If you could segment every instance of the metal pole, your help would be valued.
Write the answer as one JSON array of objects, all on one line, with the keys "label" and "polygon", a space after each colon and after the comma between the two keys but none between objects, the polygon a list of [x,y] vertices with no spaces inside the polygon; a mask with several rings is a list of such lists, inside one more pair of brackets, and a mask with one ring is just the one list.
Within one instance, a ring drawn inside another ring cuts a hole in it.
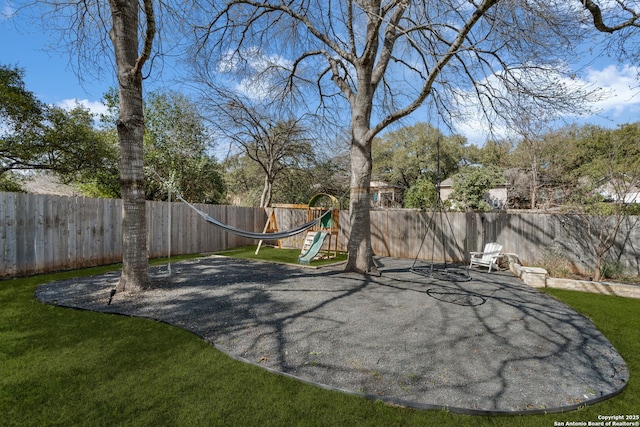
[{"label": "metal pole", "polygon": [[167,252],[168,260],[168,273],[171,277],[171,261],[170,263],[171,255],[171,249],[172,241],[171,237],[172,231],[172,218],[171,191],[170,186],[168,186],[168,227],[167,225],[168,231],[168,248]]}]

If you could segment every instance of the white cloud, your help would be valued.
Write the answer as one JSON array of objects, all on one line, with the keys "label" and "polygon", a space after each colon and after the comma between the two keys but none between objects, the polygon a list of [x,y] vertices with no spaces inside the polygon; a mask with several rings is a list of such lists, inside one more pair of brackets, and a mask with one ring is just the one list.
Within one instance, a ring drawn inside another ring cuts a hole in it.
[{"label": "white cloud", "polygon": [[79,99],[76,98],[72,99],[66,99],[61,101],[56,104],[57,106],[66,110],[70,110],[77,106],[77,105],[81,105],[86,108],[90,111],[95,114],[103,114],[107,112],[107,106],[99,101],[92,101],[85,99]]},{"label": "white cloud", "polygon": [[[601,69],[589,68],[583,77],[571,80],[565,77],[558,77],[560,81],[568,87],[576,89],[585,88],[598,89],[601,96],[596,96],[590,104],[595,114],[579,116],[564,116],[565,121],[577,120],[581,123],[591,123],[611,127],[617,124],[636,122],[640,116],[640,67],[629,65],[608,65]],[[490,119],[493,133],[489,134],[489,121],[482,115],[475,96],[461,96],[458,102],[463,108],[463,118],[454,122],[456,130],[467,138],[471,144],[482,145],[490,137],[507,137],[512,132],[497,118]],[[484,83],[495,83],[495,77],[491,76]]]},{"label": "white cloud", "polygon": [[457,122],[455,124],[455,128],[458,133],[466,137],[468,142],[473,145],[482,146],[490,138],[495,138],[499,139],[507,137],[509,134],[508,129],[504,126],[494,124],[492,129],[489,132],[489,125],[485,119],[481,118],[481,116],[477,116],[474,118],[469,118],[463,121]]},{"label": "white cloud", "polygon": [[217,73],[232,73],[238,71],[241,61],[240,59],[234,51],[228,51],[217,64],[216,69]]},{"label": "white cloud", "polygon": [[640,67],[628,65],[621,66],[609,65],[601,70],[589,69],[585,78],[588,82],[594,86],[602,88],[608,96],[595,104],[595,108],[605,115],[610,115],[612,119],[621,119],[633,111],[635,111],[637,121],[637,112],[640,111],[640,83],[637,78],[640,74]]},{"label": "white cloud", "polygon": [[249,76],[243,78],[236,84],[235,89],[247,97],[257,100],[261,100],[268,97],[273,89],[278,86],[277,79],[279,71],[290,69],[293,65],[291,61],[278,54],[267,55],[256,47],[252,47],[240,53],[231,51],[227,53],[217,65],[217,72],[230,74],[239,72],[244,73]]}]

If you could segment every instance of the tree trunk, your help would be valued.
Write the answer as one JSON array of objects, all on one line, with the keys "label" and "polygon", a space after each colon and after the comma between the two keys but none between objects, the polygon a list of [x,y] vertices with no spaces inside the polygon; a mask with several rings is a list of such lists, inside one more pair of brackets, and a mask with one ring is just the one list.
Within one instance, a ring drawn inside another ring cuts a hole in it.
[{"label": "tree trunk", "polygon": [[[139,57],[138,48],[139,4],[128,0],[110,0],[113,23],[110,35],[114,48],[119,86],[120,104],[120,114],[117,124],[117,128],[120,147],[120,180],[123,203],[122,221],[123,233],[123,267],[121,277],[116,290],[121,291],[137,292],[149,287],[147,238],[143,162],[143,145],[144,125],[142,91],[142,65],[146,57]],[[145,50],[150,49],[150,40],[145,40]]]},{"label": "tree trunk", "polygon": [[261,196],[260,203],[260,207],[263,208],[271,206],[272,192],[273,185],[269,174],[266,174],[265,177],[263,189]]},{"label": "tree trunk", "polygon": [[594,271],[594,275],[593,280],[598,283],[601,279],[602,260],[604,255],[604,254],[597,253],[596,262]]},{"label": "tree trunk", "polygon": [[137,292],[149,287],[148,264],[147,232],[143,164],[143,151],[142,136],[144,132],[144,125],[142,115],[142,100],[141,91],[131,90],[125,90],[121,87],[121,104],[129,103],[137,111],[139,102],[139,113],[121,114],[118,124],[118,132],[120,143],[120,171],[121,191],[123,202],[122,224],[123,232],[123,269],[117,291],[124,291]]},{"label": "tree trunk", "polygon": [[537,171],[537,157],[538,156],[534,155],[532,167],[532,172],[531,195],[531,209],[536,209],[537,203],[538,176]]},{"label": "tree trunk", "polygon": [[374,265],[373,260],[373,253],[371,245],[371,234],[370,205],[371,201],[370,190],[370,185],[372,168],[371,141],[366,138],[368,127],[360,125],[356,127],[354,123],[352,141],[350,150],[351,168],[350,208],[349,213],[351,229],[347,244],[348,254],[348,260],[345,270],[362,273],[371,271]]}]

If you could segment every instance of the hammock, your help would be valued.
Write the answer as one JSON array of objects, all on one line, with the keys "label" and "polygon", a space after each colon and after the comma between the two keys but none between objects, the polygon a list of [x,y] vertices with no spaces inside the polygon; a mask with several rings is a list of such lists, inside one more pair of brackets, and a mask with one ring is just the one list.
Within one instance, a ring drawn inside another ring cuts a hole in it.
[{"label": "hammock", "polygon": [[212,217],[206,213],[198,209],[178,194],[176,197],[200,215],[204,219],[208,222],[230,233],[246,238],[260,240],[278,240],[288,238],[300,233],[312,227],[321,221],[326,215],[331,214],[331,210],[326,211],[318,218],[301,225],[293,229],[272,233],[263,233],[251,232],[234,227],[224,223]]},{"label": "hammock", "polygon": [[170,184],[161,177],[155,169],[151,168],[152,171],[160,181],[164,183],[170,191],[172,191],[176,194],[176,198],[183,202],[197,213],[208,222],[230,233],[250,239],[263,240],[278,240],[288,238],[307,230],[319,223],[326,215],[330,214],[332,209],[325,212],[318,218],[301,225],[293,229],[272,233],[263,233],[251,232],[234,227],[224,223],[212,217],[206,213],[198,209],[193,205],[187,201],[178,193],[173,190]]}]

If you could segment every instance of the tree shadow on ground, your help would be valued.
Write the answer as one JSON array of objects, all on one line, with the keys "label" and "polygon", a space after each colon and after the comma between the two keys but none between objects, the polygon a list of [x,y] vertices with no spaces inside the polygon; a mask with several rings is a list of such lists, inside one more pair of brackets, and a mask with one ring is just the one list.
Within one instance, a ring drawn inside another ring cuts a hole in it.
[{"label": "tree shadow on ground", "polygon": [[438,280],[413,273],[410,260],[379,258],[379,275],[363,275],[343,272],[339,266],[316,270],[226,258],[205,258],[176,263],[172,277],[159,277],[156,288],[134,296],[116,295],[110,305],[106,304],[108,291],[117,278],[117,274],[47,284],[37,290],[38,299],[55,304],[153,318],[188,329],[232,356],[306,381],[420,408],[447,407],[454,411],[471,413],[538,412],[573,409],[619,393],[630,378],[625,362],[589,320],[555,299],[525,285],[508,273],[471,273],[471,282],[454,282]]}]

